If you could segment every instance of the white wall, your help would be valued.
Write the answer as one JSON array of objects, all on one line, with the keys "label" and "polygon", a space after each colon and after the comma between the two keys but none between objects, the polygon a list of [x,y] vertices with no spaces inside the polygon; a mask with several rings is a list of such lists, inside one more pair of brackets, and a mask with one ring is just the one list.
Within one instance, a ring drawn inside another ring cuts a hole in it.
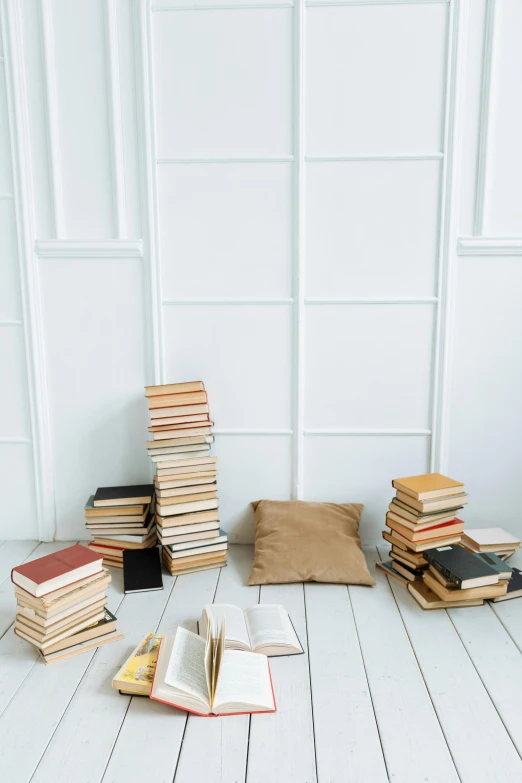
[{"label": "white wall", "polygon": [[520,9],[516,0],[452,0],[448,2],[309,2],[190,6],[175,0],[77,0],[1,0],[4,56],[0,64],[0,211],[1,228],[0,333],[5,381],[0,391],[1,538],[82,536],[84,499],[98,485],[149,479],[144,384],[203,378],[207,386],[216,430],[222,521],[234,541],[253,540],[250,501],[262,497],[364,502],[363,539],[377,540],[394,477],[438,468],[464,480],[473,494],[467,520],[487,525],[494,518],[522,531],[515,512],[521,500],[515,474],[520,462],[518,393],[522,380],[517,289],[522,251],[520,108],[518,94]]}]

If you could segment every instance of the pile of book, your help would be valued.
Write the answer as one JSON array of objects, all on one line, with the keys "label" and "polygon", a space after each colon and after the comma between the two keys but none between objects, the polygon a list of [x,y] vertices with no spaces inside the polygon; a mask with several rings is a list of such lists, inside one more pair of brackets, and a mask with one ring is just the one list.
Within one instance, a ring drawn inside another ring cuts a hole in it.
[{"label": "pile of book", "polygon": [[15,590],[17,605],[14,630],[16,634],[37,648],[47,664],[70,657],[124,637],[116,629],[116,617],[107,610],[106,588],[111,580],[110,574],[102,567],[102,558],[81,545],[75,545],[14,568],[11,575]]},{"label": "pile of book", "polygon": [[521,540],[502,528],[485,528],[483,529],[467,529],[462,537],[462,545],[470,551],[474,552],[483,553],[487,552],[495,554],[505,560],[515,553],[521,544]]},{"label": "pile of book", "polygon": [[225,566],[227,561],[227,535],[219,526],[216,457],[209,454],[214,440],[206,390],[202,381],[146,387],[151,419],[149,430],[151,440],[147,444],[149,453],[156,469],[154,480],[156,503],[155,517],[158,537],[162,547],[162,557],[165,567],[173,575]]},{"label": "pile of book", "polygon": [[123,551],[134,549],[144,549],[156,546],[157,540],[153,509],[154,487],[150,484],[116,487],[106,487],[98,488],[95,494],[89,498],[85,506],[86,526],[94,540],[87,545],[94,552],[103,555],[103,565],[123,568]]},{"label": "pile of book", "polygon": [[460,542],[464,524],[457,516],[468,500],[462,483],[436,473],[392,480],[392,485],[397,492],[389,505],[386,517],[386,524],[389,530],[382,533],[384,539],[391,544],[391,561],[377,565],[389,575],[404,584],[421,579],[423,571],[429,566],[423,554],[427,550],[440,546],[448,546]]}]

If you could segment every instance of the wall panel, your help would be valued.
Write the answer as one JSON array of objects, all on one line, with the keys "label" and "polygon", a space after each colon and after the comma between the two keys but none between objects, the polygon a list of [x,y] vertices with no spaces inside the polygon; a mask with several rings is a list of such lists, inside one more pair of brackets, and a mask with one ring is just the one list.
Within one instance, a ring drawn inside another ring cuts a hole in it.
[{"label": "wall panel", "polygon": [[0,440],[0,475],[8,478],[2,482],[2,512],[0,516],[0,535],[2,539],[38,539],[39,532],[36,512],[36,502],[34,490],[33,458],[31,443],[5,443]]},{"label": "wall panel", "polygon": [[9,141],[9,129],[6,94],[5,69],[4,62],[0,60],[0,196],[13,193],[13,186],[11,160],[11,155]]},{"label": "wall panel", "polygon": [[20,320],[22,316],[20,293],[18,254],[14,200],[10,198],[4,198],[0,198],[0,320]]}]

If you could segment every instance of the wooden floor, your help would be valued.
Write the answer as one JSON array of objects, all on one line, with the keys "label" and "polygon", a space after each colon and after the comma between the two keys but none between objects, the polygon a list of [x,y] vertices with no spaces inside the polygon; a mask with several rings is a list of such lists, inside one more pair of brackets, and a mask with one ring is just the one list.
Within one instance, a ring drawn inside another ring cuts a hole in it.
[{"label": "wooden floor", "polygon": [[[245,587],[253,550],[245,546],[231,547],[228,568],[172,578],[164,575],[164,591],[123,596],[121,572],[114,568],[108,606],[117,616],[126,639],[55,665],[44,666],[31,647],[13,634],[14,599],[9,575],[12,566],[61,548],[67,543],[39,544],[25,541],[0,544],[0,781],[7,783],[167,783],[314,783],[380,782],[410,783],[463,781],[469,783],[522,782],[522,599],[474,608],[423,613],[403,587],[376,571],[377,588],[313,584],[259,587]],[[120,696],[110,685],[114,673],[143,635],[150,631],[173,632],[179,623],[193,630],[203,604],[213,600],[234,603],[246,607],[258,601],[284,603],[308,654],[271,660],[278,710],[276,714],[207,719],[190,716],[149,699]],[[365,551],[372,568],[380,553],[375,549]]]}]

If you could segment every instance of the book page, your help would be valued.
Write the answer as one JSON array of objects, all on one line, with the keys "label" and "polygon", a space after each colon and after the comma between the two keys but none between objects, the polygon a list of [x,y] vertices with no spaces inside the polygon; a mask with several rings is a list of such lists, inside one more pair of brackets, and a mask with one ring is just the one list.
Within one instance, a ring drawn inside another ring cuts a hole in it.
[{"label": "book page", "polygon": [[210,691],[211,695],[210,703],[212,707],[214,699],[220,672],[222,660],[225,649],[225,637],[226,633],[225,622],[224,620],[219,631],[219,636],[217,640],[212,640],[212,644],[214,645],[214,655],[212,669],[212,686]]},{"label": "book page", "polygon": [[214,604],[205,606],[205,611],[212,629],[212,636],[214,639],[218,638],[220,627],[224,620],[226,624],[226,640],[239,642],[248,648],[250,648],[249,636],[243,611],[239,607],[228,604]]},{"label": "book page", "polygon": [[301,646],[286,611],[282,605],[276,605],[261,604],[249,608],[245,613],[251,644],[251,649],[255,650],[264,645],[293,645],[300,648]]},{"label": "book page", "polygon": [[195,696],[209,704],[210,700],[207,682],[205,660],[206,642],[197,635],[180,626],[176,632],[172,650],[167,666],[165,678],[165,683],[181,691]]},{"label": "book page", "polygon": [[267,658],[253,653],[233,650],[226,650],[223,655],[213,706],[213,711],[218,714],[224,706],[230,711],[240,712],[251,707],[270,710],[274,708],[274,703]]}]

